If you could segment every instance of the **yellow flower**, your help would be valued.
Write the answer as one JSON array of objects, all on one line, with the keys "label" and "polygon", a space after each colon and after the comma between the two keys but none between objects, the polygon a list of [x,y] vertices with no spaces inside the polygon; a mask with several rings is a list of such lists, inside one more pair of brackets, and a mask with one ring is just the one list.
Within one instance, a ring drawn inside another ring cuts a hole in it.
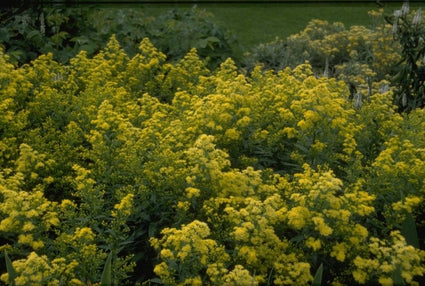
[{"label": "yellow flower", "polygon": [[115,204],[114,209],[111,214],[115,217],[119,215],[120,214],[126,217],[130,215],[132,210],[133,199],[134,195],[132,194],[127,194],[121,201],[119,204]]},{"label": "yellow flower", "polygon": [[297,136],[297,130],[295,128],[289,127],[285,127],[284,129],[283,127],[282,133],[286,135],[289,139],[294,138]]},{"label": "yellow flower", "polygon": [[202,285],[202,281],[201,277],[197,276],[193,278],[189,278],[185,279],[185,280],[182,285],[200,286]]},{"label": "yellow flower", "polygon": [[393,285],[393,281],[392,278],[388,277],[379,277],[378,281],[381,285],[386,286],[391,286]]},{"label": "yellow flower", "polygon": [[92,241],[95,237],[95,235],[91,229],[92,228],[86,227],[81,228],[77,227],[75,231],[74,239],[79,240],[88,241]]},{"label": "yellow flower", "polygon": [[418,207],[418,206],[422,201],[423,199],[417,196],[409,196],[407,197],[406,197],[404,202],[400,201],[397,202],[392,204],[392,206],[393,210],[399,212],[403,210],[405,210],[409,213],[412,213],[413,210]]},{"label": "yellow flower", "polygon": [[311,149],[317,152],[319,152],[326,148],[327,146],[328,145],[324,143],[319,141],[320,140],[315,140],[315,142],[311,145]]},{"label": "yellow flower", "polygon": [[247,263],[251,265],[255,264],[258,260],[255,250],[247,246],[242,246],[239,250],[238,252],[239,256],[243,257],[246,261]]},{"label": "yellow flower", "polygon": [[161,277],[168,277],[170,275],[167,264],[165,262],[161,262],[161,263],[156,265],[154,268],[154,273]]},{"label": "yellow flower", "polygon": [[80,280],[76,278],[72,278],[69,282],[69,285],[72,286],[83,286],[84,284]]},{"label": "yellow flower", "polygon": [[336,258],[337,260],[342,262],[344,261],[346,256],[345,255],[347,248],[346,244],[344,243],[337,243],[337,244],[333,246],[331,254],[331,256]]},{"label": "yellow flower", "polygon": [[298,206],[297,206],[288,211],[287,215],[288,219],[288,224],[296,229],[300,229],[304,227],[306,223],[306,219],[310,216],[310,212],[309,211],[306,207]]},{"label": "yellow flower", "polygon": [[354,227],[354,233],[358,235],[364,239],[368,236],[368,232],[367,228],[359,224],[356,224]]},{"label": "yellow flower", "polygon": [[249,236],[250,236],[248,231],[247,228],[243,227],[235,227],[234,230],[233,234],[235,237],[235,238],[237,241],[246,242],[249,240]]},{"label": "yellow flower", "polygon": [[174,258],[174,254],[168,249],[162,249],[160,253],[161,258],[166,259],[172,259]]},{"label": "yellow flower", "polygon": [[297,124],[297,126],[301,128],[302,130],[306,130],[310,127],[311,127],[313,126],[309,123],[308,123],[303,119],[301,119]]},{"label": "yellow flower", "polygon": [[61,203],[61,205],[60,205],[62,209],[70,209],[68,208],[72,209],[76,208],[76,204],[73,202],[67,199],[64,199]]},{"label": "yellow flower", "polygon": [[31,242],[31,245],[34,250],[36,250],[44,247],[44,242],[40,240],[36,241]]},{"label": "yellow flower", "polygon": [[323,218],[321,217],[316,217],[318,216],[312,218],[312,219],[315,225],[315,229],[318,230],[321,235],[325,236],[329,236],[333,232],[332,228],[331,228],[325,223]]},{"label": "yellow flower", "polygon": [[395,268],[393,265],[387,264],[389,263],[385,261],[382,265],[379,266],[380,270],[384,273],[394,273],[392,272],[396,269]]},{"label": "yellow flower", "polygon": [[25,244],[31,244],[33,241],[33,235],[31,234],[20,234],[18,237],[18,243]]},{"label": "yellow flower", "polygon": [[183,246],[179,252],[178,251],[177,257],[181,259],[182,261],[185,260],[186,257],[191,254],[192,250],[192,248],[190,244],[187,244]]},{"label": "yellow flower", "polygon": [[319,250],[321,247],[321,240],[319,239],[314,239],[313,237],[309,237],[306,241],[306,243],[305,241],[306,246],[311,248],[315,251]]},{"label": "yellow flower", "polygon": [[22,231],[25,232],[29,232],[35,229],[35,226],[30,222],[25,222],[22,228]]},{"label": "yellow flower", "polygon": [[189,199],[193,197],[199,197],[200,195],[200,190],[196,188],[190,187],[189,187],[185,189],[187,196]]},{"label": "yellow flower", "polygon": [[240,128],[246,128],[249,124],[252,121],[250,117],[246,116],[243,116],[242,118],[237,121],[236,126],[238,126]]},{"label": "yellow flower", "polygon": [[186,202],[179,201],[177,204],[177,208],[183,210],[183,211],[187,211],[188,210],[190,206],[190,202],[184,201]]},{"label": "yellow flower", "polygon": [[240,136],[241,136],[241,132],[234,128],[231,128],[227,130],[226,129],[225,136],[229,141],[234,141],[239,140]]},{"label": "yellow flower", "polygon": [[16,226],[15,220],[11,217],[6,217],[8,218],[3,219],[0,224],[0,231],[7,232],[13,230]]},{"label": "yellow flower", "polygon": [[250,275],[248,270],[244,269],[242,265],[236,265],[234,269],[224,276],[223,279],[224,281],[223,286],[227,286],[234,285],[234,286],[239,285],[257,285],[257,284],[254,278]]},{"label": "yellow flower", "polygon": [[363,271],[359,270],[354,270],[352,273],[353,277],[358,283],[363,284],[365,283],[367,278],[367,274]]}]

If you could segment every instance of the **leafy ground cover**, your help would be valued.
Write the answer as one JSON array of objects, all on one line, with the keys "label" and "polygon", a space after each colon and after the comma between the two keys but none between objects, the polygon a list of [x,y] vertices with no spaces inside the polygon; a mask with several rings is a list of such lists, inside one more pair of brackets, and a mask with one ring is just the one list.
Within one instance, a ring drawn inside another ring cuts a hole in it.
[{"label": "leafy ground cover", "polygon": [[[327,285],[379,284],[384,285],[420,284],[424,282],[424,244],[425,110],[417,105],[405,112],[394,100],[403,88],[389,76],[398,60],[411,69],[409,81],[424,64],[422,48],[404,50],[410,42],[397,41],[396,33],[418,41],[424,26],[417,13],[405,6],[375,28],[350,27],[314,20],[302,31],[289,38],[290,47],[301,47],[307,62],[294,62],[281,69],[266,69],[263,63],[243,72],[230,57],[212,70],[193,48],[182,59],[171,61],[145,37],[134,54],[129,55],[113,35],[102,50],[93,57],[82,51],[65,63],[58,62],[50,52],[24,65],[12,65],[9,55],[0,54],[0,249],[5,262],[0,266],[2,282],[19,285],[133,285],[137,284],[196,285],[308,285],[312,283]],[[408,63],[412,55],[418,56],[413,66]],[[380,11],[372,13],[376,19],[384,17]]]}]

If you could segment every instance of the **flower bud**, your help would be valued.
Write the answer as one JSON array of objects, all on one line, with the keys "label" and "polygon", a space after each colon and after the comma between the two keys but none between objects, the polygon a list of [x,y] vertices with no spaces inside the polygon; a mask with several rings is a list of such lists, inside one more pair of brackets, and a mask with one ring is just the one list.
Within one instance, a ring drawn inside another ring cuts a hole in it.
[{"label": "flower bud", "polygon": [[421,22],[422,15],[421,14],[421,9],[418,9],[414,16],[413,21],[412,19],[412,24],[415,25],[419,25]]},{"label": "flower bud", "polygon": [[402,10],[395,10],[393,14],[395,18],[398,18],[402,16]]},{"label": "flower bud", "polygon": [[389,85],[387,84],[383,84],[385,85],[381,85],[379,88],[379,93],[381,93],[381,94],[386,92],[389,91]]},{"label": "flower bud", "polygon": [[402,6],[402,10],[401,8],[402,15],[404,15],[408,14],[410,9],[409,4],[408,2],[404,2]]},{"label": "flower bud", "polygon": [[397,22],[394,22],[393,26],[392,27],[392,33],[395,34],[396,34],[397,30],[398,27]]}]

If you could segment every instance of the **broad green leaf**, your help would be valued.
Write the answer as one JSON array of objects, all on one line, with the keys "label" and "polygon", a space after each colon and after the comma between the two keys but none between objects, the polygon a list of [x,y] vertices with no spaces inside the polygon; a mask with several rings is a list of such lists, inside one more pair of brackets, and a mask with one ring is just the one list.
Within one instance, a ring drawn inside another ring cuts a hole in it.
[{"label": "broad green leaf", "polygon": [[158,278],[153,278],[149,280],[149,282],[159,284],[163,284],[162,280]]},{"label": "broad green leaf", "polygon": [[36,37],[40,38],[41,37],[41,33],[37,30],[33,30],[27,34],[27,38],[31,40],[34,40],[32,39]]},{"label": "broad green leaf", "polygon": [[404,279],[402,278],[401,273],[401,267],[399,263],[396,268],[392,275],[393,283],[398,286],[405,285]]},{"label": "broad green leaf", "polygon": [[208,37],[207,36],[207,41],[210,42],[217,42],[217,43],[221,41],[216,37],[212,36]]},{"label": "broad green leaf", "polygon": [[407,243],[410,245],[414,246],[415,248],[419,248],[419,242],[417,230],[415,221],[412,215],[409,213],[406,217],[402,224],[401,228],[402,234],[405,238]]},{"label": "broad green leaf", "polygon": [[317,270],[315,275],[314,277],[311,285],[314,286],[320,286],[322,284],[323,268],[323,263],[321,263],[321,264]]}]

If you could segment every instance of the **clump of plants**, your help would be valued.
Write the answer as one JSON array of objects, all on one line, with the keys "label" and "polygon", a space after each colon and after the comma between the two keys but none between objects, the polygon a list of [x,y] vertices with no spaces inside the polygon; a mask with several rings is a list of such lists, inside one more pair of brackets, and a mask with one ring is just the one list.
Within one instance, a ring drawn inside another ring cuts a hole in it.
[{"label": "clump of plants", "polygon": [[384,15],[383,10],[373,11],[369,13],[373,19],[374,27],[368,28],[361,26],[354,26],[347,29],[340,23],[330,23],[320,20],[312,20],[304,31],[289,37],[285,40],[277,39],[275,41],[257,46],[252,52],[248,53],[244,63],[245,67],[249,71],[257,64],[263,65],[264,69],[280,70],[286,67],[294,67],[306,61],[312,65],[314,73],[318,76],[333,76],[346,82],[351,91],[351,98],[357,106],[370,97],[372,88],[383,89],[394,88],[394,102],[398,107],[398,112],[409,112],[416,108],[423,108],[425,104],[425,50],[424,46],[425,28],[421,9],[412,12],[407,1],[401,9],[394,11],[393,15],[388,16]]},{"label": "clump of plants", "polygon": [[316,77],[333,77],[345,81],[350,88],[351,93],[350,97],[355,102],[361,102],[369,97],[373,89],[379,90],[385,86],[389,87],[391,75],[395,73],[396,67],[394,63],[401,59],[399,42],[393,40],[392,25],[385,24],[383,10],[369,12],[375,24],[371,29],[363,26],[353,26],[348,29],[341,23],[331,23],[321,20],[312,20],[304,30],[294,35],[289,36],[286,40],[278,39],[270,43],[260,45],[246,55],[244,64],[249,72],[257,64],[263,65],[264,69],[271,69],[276,72],[286,67],[293,68],[307,61],[311,64]]},{"label": "clump of plants", "polygon": [[108,45],[92,58],[83,51],[65,64],[55,61],[52,54],[43,55],[27,65],[14,66],[3,53],[0,58],[0,250],[5,259],[0,269],[2,282],[14,284],[86,285],[100,283],[126,285],[162,283],[171,285],[200,284],[219,285],[237,283],[259,285],[290,285],[295,282],[350,285],[363,284],[415,283],[423,280],[425,255],[423,234],[425,158],[424,152],[425,116],[423,109],[415,109],[408,114],[399,114],[392,102],[392,90],[380,91],[372,90],[371,99],[358,108],[346,100],[350,93],[345,83],[331,77],[317,77],[310,64],[306,63],[274,73],[257,66],[250,75],[244,75],[230,58],[214,70],[209,70],[194,48],[178,62],[170,62],[146,37],[140,44],[138,53],[130,57],[113,36]]}]

